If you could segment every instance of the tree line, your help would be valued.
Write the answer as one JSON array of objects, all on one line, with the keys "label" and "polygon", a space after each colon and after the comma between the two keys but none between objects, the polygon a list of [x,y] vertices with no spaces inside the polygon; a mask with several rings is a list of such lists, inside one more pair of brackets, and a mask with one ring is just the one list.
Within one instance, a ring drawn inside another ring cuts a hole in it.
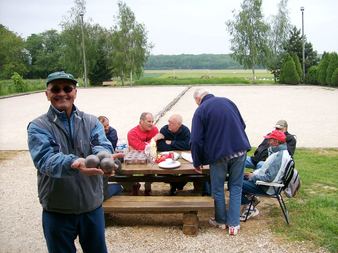
[{"label": "tree line", "polygon": [[244,67],[236,61],[228,54],[201,54],[197,55],[189,54],[182,54],[180,55],[150,55],[144,67],[146,69],[152,70],[179,69],[241,69]]},{"label": "tree line", "polygon": [[[85,51],[88,75],[91,85],[96,85],[113,78],[119,78],[123,84],[127,79],[131,83],[142,76],[144,69],[226,69],[237,68],[252,69],[252,81],[255,82],[255,68],[267,68],[274,76],[276,82],[291,84],[303,83],[331,85],[337,85],[337,54],[327,52],[320,58],[306,37],[301,35],[301,31],[291,24],[288,15],[287,0],[279,0],[277,14],[265,21],[262,11],[262,0],[242,0],[240,11],[233,11],[233,18],[226,21],[226,28],[230,36],[232,54],[228,55],[223,54],[217,55],[210,54],[194,55],[189,54],[177,55],[150,55],[153,45],[149,42],[145,25],[138,23],[132,10],[122,1],[118,1],[118,11],[115,24],[109,30],[91,22],[82,22],[81,14],[85,13],[85,0],[74,0],[75,5],[61,24],[62,31],[50,30],[37,34],[32,34],[25,40],[4,26],[0,24],[0,79],[10,79],[16,72],[15,79],[18,80],[18,75],[27,78],[45,78],[51,71],[64,70],[73,74],[78,77],[84,77],[83,58]],[[303,64],[302,50],[304,42],[305,60]],[[83,27],[84,42],[82,45],[82,31]],[[305,65],[305,73],[302,72]]]}]

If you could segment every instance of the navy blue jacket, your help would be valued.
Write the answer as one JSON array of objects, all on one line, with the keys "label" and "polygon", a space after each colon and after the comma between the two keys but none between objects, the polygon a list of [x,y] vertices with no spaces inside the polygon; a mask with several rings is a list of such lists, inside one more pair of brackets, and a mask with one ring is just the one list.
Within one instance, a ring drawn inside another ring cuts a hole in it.
[{"label": "navy blue jacket", "polygon": [[222,158],[230,156],[242,151],[246,151],[250,149],[250,144],[245,131],[246,126],[236,105],[229,99],[221,97],[216,97],[212,94],[208,94],[202,99],[201,103],[195,112],[192,120],[191,143],[191,149],[194,167],[213,163]]},{"label": "navy blue jacket", "polygon": [[110,126],[108,132],[107,134],[106,132],[106,136],[107,138],[111,143],[113,147],[113,150],[115,150],[117,143],[118,139],[117,132],[115,129]]},{"label": "navy blue jacket", "polygon": [[[164,139],[157,141],[157,150],[160,151],[185,150],[190,150],[190,130],[184,125],[182,125],[176,133],[169,131],[168,126],[169,125],[166,125],[161,128],[160,133],[164,134]],[[170,145],[166,144],[165,140],[171,140],[172,142]]]}]

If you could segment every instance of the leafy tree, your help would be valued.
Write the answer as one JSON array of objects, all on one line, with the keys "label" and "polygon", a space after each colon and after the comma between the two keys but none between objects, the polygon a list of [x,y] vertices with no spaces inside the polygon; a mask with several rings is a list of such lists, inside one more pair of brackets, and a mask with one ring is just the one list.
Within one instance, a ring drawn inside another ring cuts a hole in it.
[{"label": "leafy tree", "polygon": [[327,84],[326,81],[326,74],[330,59],[330,54],[325,52],[324,53],[318,67],[318,80],[319,84],[323,85]]},{"label": "leafy tree", "polygon": [[[84,21],[83,27],[84,33],[84,39],[86,59],[86,65],[89,79],[91,84],[96,85],[100,84],[104,80],[111,79],[111,70],[109,66],[112,47],[110,39],[111,33],[97,24],[93,24]],[[86,9],[84,0],[76,0],[75,5],[71,10],[67,19],[62,24],[63,29],[62,38],[64,44],[62,62],[65,69],[67,69],[72,73],[78,76],[84,76],[84,69],[82,43],[81,19],[80,14],[84,14]]]},{"label": "leafy tree", "polygon": [[[301,31],[299,30],[294,26],[291,30],[290,33],[289,40],[285,43],[284,48],[287,53],[292,54],[290,53],[295,53],[298,57],[302,66],[303,66],[302,51],[302,40]],[[318,59],[317,52],[313,50],[312,44],[310,42],[306,42],[306,37],[305,39],[305,73],[307,73],[308,68],[309,68],[314,65],[318,65]]]},{"label": "leafy tree", "polygon": [[336,68],[332,75],[331,81],[331,85],[334,86],[336,86],[337,88],[338,84],[338,68]]},{"label": "leafy tree", "polygon": [[[84,14],[86,10],[84,0],[74,0],[75,6],[71,8],[68,14],[61,23],[62,31],[61,35],[63,44],[61,63],[64,70],[71,73],[76,76],[80,77],[80,76],[84,77],[83,62],[82,43],[81,22],[80,13]],[[85,45],[89,45],[87,33],[87,28],[88,24],[84,21],[84,37]],[[86,46],[86,55],[88,55],[87,48]]]},{"label": "leafy tree", "polygon": [[289,18],[287,6],[288,0],[281,0],[278,5],[278,11],[277,15],[272,17],[270,30],[268,34],[269,54],[267,65],[268,68],[274,76],[275,83],[279,78],[282,58],[284,53],[284,46],[288,38],[291,27],[289,20]]},{"label": "leafy tree", "polygon": [[252,68],[253,82],[255,82],[255,67],[259,64],[265,64],[267,53],[267,34],[269,27],[263,20],[263,16],[261,10],[262,0],[243,0],[241,6],[242,10],[236,15],[234,12],[234,20],[225,22],[231,37],[231,49],[233,53],[231,56],[246,68]]},{"label": "leafy tree", "polygon": [[22,38],[11,31],[7,29],[7,28],[0,24],[0,79],[8,79],[12,76],[14,72],[16,72],[21,75],[25,75],[28,71],[28,67],[27,67],[29,60],[27,52],[24,48],[24,42]]},{"label": "leafy tree", "polygon": [[110,66],[110,55],[112,51],[112,47],[110,39],[111,33],[97,25],[95,25],[89,31],[88,35],[91,41],[90,46],[88,62],[89,68],[89,72],[88,76],[90,80],[92,85],[100,85],[103,81],[111,79],[112,75]]},{"label": "leafy tree", "polygon": [[[318,65],[319,61],[319,57],[318,56],[317,51],[313,50],[313,47],[311,43],[309,42],[305,42],[305,71],[307,74],[307,71],[311,66]],[[301,59],[300,57],[299,59]]]},{"label": "leafy tree", "polygon": [[148,42],[147,33],[143,25],[136,22],[135,16],[131,9],[123,2],[119,1],[118,3],[119,11],[117,18],[117,24],[114,26],[112,38],[113,49],[112,54],[112,60],[111,64],[113,75],[120,77],[123,86],[127,75],[129,76],[132,83],[133,75],[135,75],[139,78],[142,73],[143,67],[149,55],[150,50],[152,46]]},{"label": "leafy tree", "polygon": [[62,42],[60,34],[55,30],[49,30],[39,34],[33,34],[26,39],[25,46],[29,52],[31,60],[30,67],[29,78],[45,78],[49,73],[63,69],[60,60],[62,57]]},{"label": "leafy tree", "polygon": [[338,66],[338,57],[337,53],[334,52],[330,54],[330,56],[329,63],[326,72],[326,82],[328,85],[332,85],[332,77],[333,73]]},{"label": "leafy tree", "polygon": [[284,59],[281,70],[280,81],[281,83],[290,84],[297,84],[300,82],[300,78],[297,72],[295,63],[292,57],[288,54],[287,54]]}]

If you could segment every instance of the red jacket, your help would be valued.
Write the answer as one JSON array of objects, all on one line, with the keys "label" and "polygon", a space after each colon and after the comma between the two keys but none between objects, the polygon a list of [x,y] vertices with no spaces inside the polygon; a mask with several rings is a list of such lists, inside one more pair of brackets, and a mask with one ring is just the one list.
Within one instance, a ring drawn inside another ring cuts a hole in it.
[{"label": "red jacket", "polygon": [[146,145],[149,144],[151,139],[159,132],[157,127],[155,126],[149,131],[144,132],[138,124],[137,126],[133,128],[129,131],[127,136],[128,140],[129,147],[133,148],[132,149],[144,151]]}]

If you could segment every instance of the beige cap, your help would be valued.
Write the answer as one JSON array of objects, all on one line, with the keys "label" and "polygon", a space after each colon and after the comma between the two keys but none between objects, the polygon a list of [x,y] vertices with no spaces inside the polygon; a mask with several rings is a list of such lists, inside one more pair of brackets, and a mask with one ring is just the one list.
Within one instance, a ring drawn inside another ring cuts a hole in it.
[{"label": "beige cap", "polygon": [[275,128],[282,129],[283,128],[287,128],[288,126],[288,124],[286,120],[281,120],[277,121],[277,122],[275,126]]}]

